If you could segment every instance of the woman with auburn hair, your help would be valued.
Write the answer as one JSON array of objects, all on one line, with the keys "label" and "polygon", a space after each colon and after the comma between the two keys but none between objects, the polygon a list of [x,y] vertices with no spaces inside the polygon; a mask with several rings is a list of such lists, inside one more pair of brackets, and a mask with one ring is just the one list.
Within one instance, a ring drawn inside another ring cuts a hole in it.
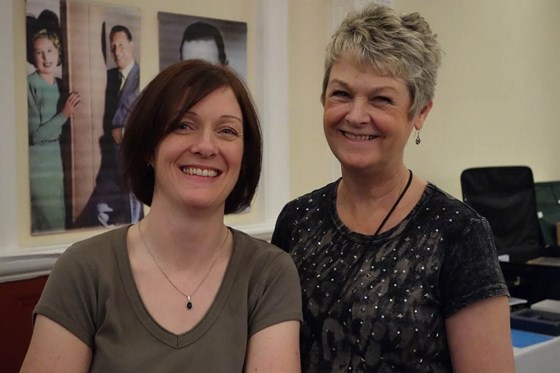
[{"label": "woman with auburn hair", "polygon": [[250,205],[260,177],[262,144],[259,120],[248,91],[239,77],[228,68],[199,60],[191,60],[175,64],[162,71],[142,92],[130,115],[122,144],[125,178],[137,198],[150,207],[149,213],[138,223],[116,229],[73,245],[57,261],[34,313],[35,325],[32,340],[21,372],[130,372],[134,371],[173,372],[183,371],[204,372],[299,372],[299,328],[301,317],[301,301],[297,271],[288,254],[264,241],[256,239],[224,224],[224,215],[244,210]]}]

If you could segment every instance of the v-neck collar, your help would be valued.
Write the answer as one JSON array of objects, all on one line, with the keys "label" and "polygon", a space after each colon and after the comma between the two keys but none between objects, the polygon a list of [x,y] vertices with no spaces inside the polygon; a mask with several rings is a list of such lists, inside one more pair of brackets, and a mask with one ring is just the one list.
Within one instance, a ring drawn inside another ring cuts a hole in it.
[{"label": "v-neck collar", "polygon": [[214,300],[207,312],[199,322],[190,330],[181,334],[175,334],[162,327],[151,315],[146,308],[141,298],[133,276],[130,260],[128,255],[126,237],[129,226],[122,229],[120,233],[115,239],[120,242],[115,242],[115,248],[118,266],[121,278],[122,284],[131,307],[136,317],[146,330],[154,337],[163,343],[177,349],[183,348],[195,342],[207,332],[210,327],[214,324],[221,313],[228,299],[233,287],[235,277],[239,268],[240,256],[236,247],[238,232],[230,228],[233,235],[233,249],[222,282]]}]

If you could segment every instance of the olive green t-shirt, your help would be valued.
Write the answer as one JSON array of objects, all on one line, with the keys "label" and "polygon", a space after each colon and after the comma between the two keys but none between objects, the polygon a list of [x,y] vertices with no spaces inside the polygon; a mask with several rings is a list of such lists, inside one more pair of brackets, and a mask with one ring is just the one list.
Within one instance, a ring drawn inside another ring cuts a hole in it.
[{"label": "olive green t-shirt", "polygon": [[266,327],[289,320],[301,320],[301,298],[298,275],[294,263],[288,254],[264,241],[256,239],[233,229],[234,247],[222,284],[214,301],[204,318],[192,330],[180,335],[165,330],[148,313],[140,297],[132,275],[126,244],[127,227],[122,227],[72,245],[58,260],[50,276],[34,313],[43,315],[57,322],[87,344],[94,351],[90,372],[242,372],[244,364],[248,338]]}]

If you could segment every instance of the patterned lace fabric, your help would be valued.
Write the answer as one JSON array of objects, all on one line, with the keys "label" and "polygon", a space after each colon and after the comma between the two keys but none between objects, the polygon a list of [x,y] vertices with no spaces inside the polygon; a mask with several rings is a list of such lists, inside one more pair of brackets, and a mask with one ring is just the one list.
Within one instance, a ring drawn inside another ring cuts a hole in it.
[{"label": "patterned lace fabric", "polygon": [[465,306],[482,299],[508,293],[500,268],[488,223],[467,206],[431,184],[427,186],[421,199],[414,209],[399,225],[377,236],[370,236],[351,232],[340,220],[335,210],[337,181],[288,203],[280,215],[271,241],[291,254],[298,268],[302,285],[304,320],[301,337],[302,363],[304,372],[452,372],[446,337],[444,319]]}]

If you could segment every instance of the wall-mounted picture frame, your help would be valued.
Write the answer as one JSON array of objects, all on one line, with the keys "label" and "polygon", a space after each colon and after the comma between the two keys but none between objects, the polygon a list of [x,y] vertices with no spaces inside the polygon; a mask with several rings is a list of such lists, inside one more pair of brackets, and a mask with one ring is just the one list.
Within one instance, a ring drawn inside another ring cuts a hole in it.
[{"label": "wall-mounted picture frame", "polygon": [[245,79],[247,78],[247,23],[236,21],[163,12],[158,12],[159,40],[159,65],[161,70],[173,63],[186,59],[199,58],[204,59],[210,62],[229,66]]},{"label": "wall-mounted picture frame", "polygon": [[114,6],[101,3],[76,1],[28,0],[26,22],[29,155],[29,171],[31,218],[31,235],[58,233],[78,228],[107,227],[138,221],[143,215],[143,206],[127,192],[122,181],[119,148],[127,113],[139,93],[140,61],[140,9],[133,7]]}]

